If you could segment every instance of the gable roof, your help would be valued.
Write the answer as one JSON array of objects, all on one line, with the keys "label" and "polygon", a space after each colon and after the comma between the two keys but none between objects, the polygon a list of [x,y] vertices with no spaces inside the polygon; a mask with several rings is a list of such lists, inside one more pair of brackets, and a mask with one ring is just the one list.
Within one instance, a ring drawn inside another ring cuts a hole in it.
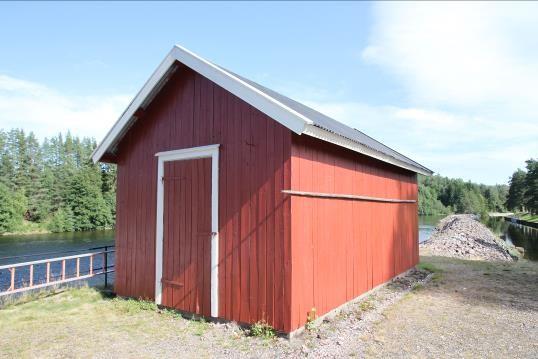
[{"label": "gable roof", "polygon": [[168,80],[175,70],[176,61],[189,67],[235,95],[299,135],[305,134],[352,150],[357,152],[414,172],[426,175],[432,175],[432,171],[425,167],[361,132],[331,118],[313,109],[208,61],[180,46],[176,45],[172,49],[132,101],[92,154],[92,160],[97,163],[105,154],[114,152],[116,147],[127,131],[137,119],[137,110],[146,108]]}]

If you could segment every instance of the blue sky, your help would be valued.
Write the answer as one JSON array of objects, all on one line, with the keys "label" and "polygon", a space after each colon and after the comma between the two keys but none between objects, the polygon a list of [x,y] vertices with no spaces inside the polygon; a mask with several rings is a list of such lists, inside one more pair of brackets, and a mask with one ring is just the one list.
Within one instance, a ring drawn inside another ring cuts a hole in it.
[{"label": "blue sky", "polygon": [[101,138],[173,45],[177,43],[216,63],[312,106],[366,133],[444,175],[491,184],[505,182],[516,167],[523,167],[525,159],[538,156],[538,92],[536,88],[538,81],[538,8],[536,4],[376,3],[245,3],[61,3],[0,3],[0,128],[22,127],[44,137],[70,129],[73,133]]}]

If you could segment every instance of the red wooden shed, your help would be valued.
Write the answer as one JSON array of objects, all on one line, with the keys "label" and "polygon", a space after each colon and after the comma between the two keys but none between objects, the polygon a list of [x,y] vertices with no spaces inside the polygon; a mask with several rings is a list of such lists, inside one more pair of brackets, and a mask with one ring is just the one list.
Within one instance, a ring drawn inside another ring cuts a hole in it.
[{"label": "red wooden shed", "polygon": [[161,305],[206,316],[247,323],[263,320],[282,332],[289,333],[303,326],[312,307],[322,315],[413,267],[418,261],[417,206],[417,173],[431,175],[430,170],[371,138],[314,110],[210,62],[176,45],[156,70],[94,152],[92,160],[117,163],[116,290],[118,295],[152,299]]}]

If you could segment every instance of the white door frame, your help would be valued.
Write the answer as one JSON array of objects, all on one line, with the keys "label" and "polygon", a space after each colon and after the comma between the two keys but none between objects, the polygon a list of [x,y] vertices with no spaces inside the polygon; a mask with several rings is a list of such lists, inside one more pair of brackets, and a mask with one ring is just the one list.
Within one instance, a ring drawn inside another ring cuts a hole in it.
[{"label": "white door frame", "polygon": [[218,188],[219,148],[219,143],[207,146],[195,147],[177,150],[156,153],[155,156],[158,157],[157,190],[156,239],[155,301],[158,305],[162,304],[162,285],[163,255],[164,187],[163,181],[164,171],[164,163],[169,161],[184,160],[203,158],[211,158],[211,229],[212,233],[211,242],[211,317],[218,317],[218,255],[219,251],[218,247],[219,243],[218,236],[218,199],[219,195]]}]

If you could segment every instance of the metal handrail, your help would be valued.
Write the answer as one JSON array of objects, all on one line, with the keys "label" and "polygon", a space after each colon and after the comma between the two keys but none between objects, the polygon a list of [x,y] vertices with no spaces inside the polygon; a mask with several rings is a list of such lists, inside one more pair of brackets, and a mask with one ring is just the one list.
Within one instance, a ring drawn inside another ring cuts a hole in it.
[{"label": "metal handrail", "polygon": [[[101,247],[89,248],[90,252],[74,255],[43,259],[32,261],[18,263],[14,263],[0,266],[0,270],[10,270],[10,285],[8,289],[0,292],[0,297],[8,295],[45,287],[55,285],[81,280],[88,279],[98,275],[104,275],[105,287],[108,287],[108,273],[114,272],[114,265],[108,267],[108,254],[115,252],[114,246],[105,246]],[[34,284],[34,266],[46,263],[46,280],[44,283]],[[15,281],[16,269],[28,267],[29,274],[28,279],[29,285],[21,287],[16,286],[23,281]],[[66,271],[66,261],[76,260],[76,275],[68,277]],[[55,277],[51,272],[51,263],[61,263],[62,267],[61,275]],[[94,256],[103,255],[103,264],[98,268],[94,268]],[[81,271],[80,267],[82,258],[89,258],[88,270]],[[101,248],[105,250],[99,251],[94,251]],[[36,254],[33,256],[44,255],[42,254]],[[55,278],[61,278],[58,280]]]},{"label": "metal handrail", "polygon": [[4,269],[21,267],[22,266],[34,265],[41,264],[49,262],[57,262],[65,260],[88,257],[96,254],[107,253],[112,253],[116,250],[108,250],[110,251],[93,252],[80,254],[76,255],[60,257],[38,260],[26,262],[9,264],[0,266],[0,270]]},{"label": "metal handrail", "polygon": [[3,260],[13,259],[24,258],[42,256],[54,254],[62,254],[78,252],[96,250],[105,249],[110,248],[115,246],[113,245],[109,245],[105,246],[102,246],[89,248],[61,251],[43,252],[39,253],[20,255],[14,256],[0,257],[0,261]]}]

